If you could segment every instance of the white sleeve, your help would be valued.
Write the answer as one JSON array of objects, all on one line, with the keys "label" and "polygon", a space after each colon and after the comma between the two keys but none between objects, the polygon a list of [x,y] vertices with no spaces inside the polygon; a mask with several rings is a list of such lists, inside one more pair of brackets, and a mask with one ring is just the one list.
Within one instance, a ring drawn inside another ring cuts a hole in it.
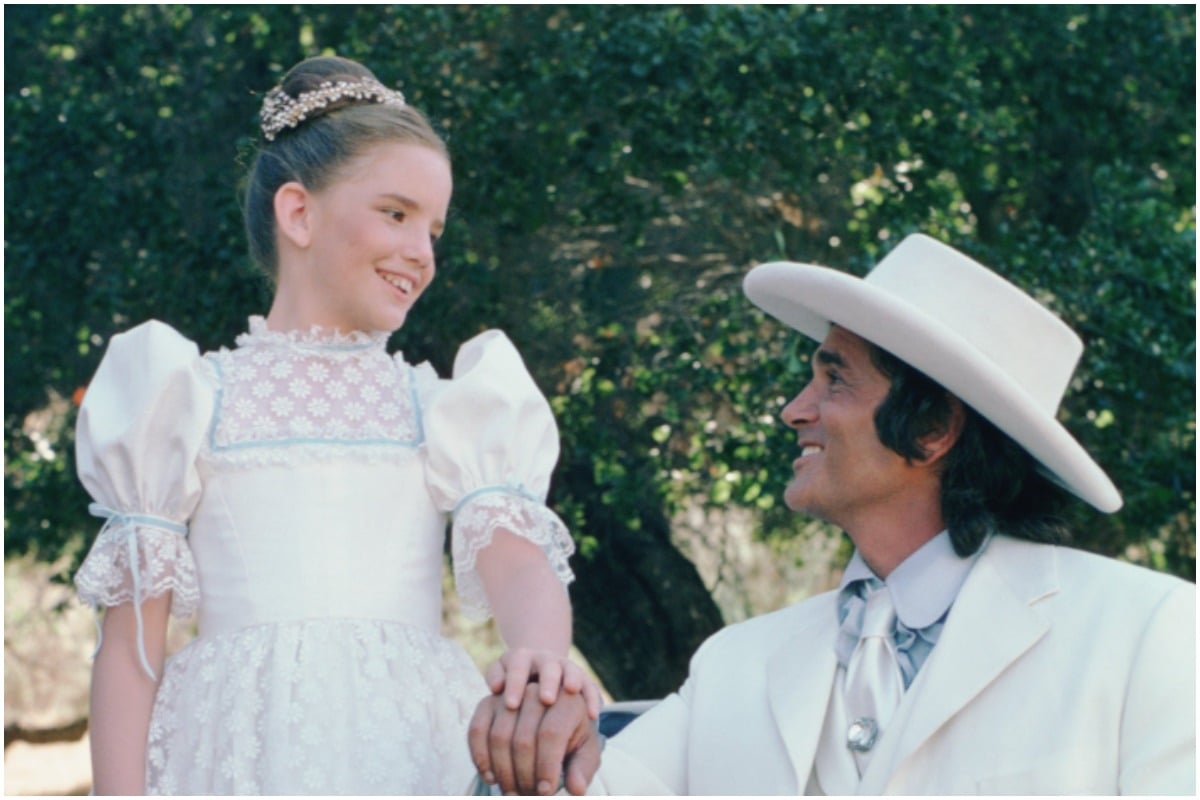
[{"label": "white sleeve", "polygon": [[608,741],[603,752],[601,767],[589,787],[588,794],[605,795],[689,795],[686,768],[692,682],[688,680],[679,691],[668,696],[634,720],[616,736]]},{"label": "white sleeve", "polygon": [[200,600],[194,562],[186,538],[188,520],[200,498],[201,487],[196,460],[213,408],[212,374],[200,357],[196,346],[168,326],[152,321],[113,338],[81,405],[76,432],[76,461],[79,478],[93,499],[89,511],[106,520],[74,580],[80,599],[96,608],[133,602],[141,625],[140,606],[146,599],[172,592],[172,615],[182,617],[194,614]]},{"label": "white sleeve", "polygon": [[1178,582],[1157,607],[1147,622],[1137,654],[1126,695],[1121,723],[1119,791],[1123,794],[1196,796],[1196,652],[1196,589],[1193,583]]},{"label": "white sleeve", "polygon": [[539,545],[565,586],[573,577],[567,562],[575,547],[562,521],[545,504],[551,476],[559,454],[558,430],[548,402],[537,387],[512,343],[500,331],[488,331],[463,344],[456,357],[452,380],[442,383],[425,412],[428,487],[438,507],[453,514],[452,551],[456,583],[465,613],[474,618],[487,617],[488,603],[475,567],[477,555],[490,544],[497,530],[508,530]]}]

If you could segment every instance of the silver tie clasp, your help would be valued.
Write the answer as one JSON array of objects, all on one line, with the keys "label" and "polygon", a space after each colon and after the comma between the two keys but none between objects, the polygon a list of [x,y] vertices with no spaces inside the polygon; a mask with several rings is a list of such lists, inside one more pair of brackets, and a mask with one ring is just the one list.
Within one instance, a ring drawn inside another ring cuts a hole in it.
[{"label": "silver tie clasp", "polygon": [[879,729],[876,719],[869,717],[860,717],[853,720],[847,728],[847,745],[850,750],[858,752],[866,752],[872,749],[878,737]]}]

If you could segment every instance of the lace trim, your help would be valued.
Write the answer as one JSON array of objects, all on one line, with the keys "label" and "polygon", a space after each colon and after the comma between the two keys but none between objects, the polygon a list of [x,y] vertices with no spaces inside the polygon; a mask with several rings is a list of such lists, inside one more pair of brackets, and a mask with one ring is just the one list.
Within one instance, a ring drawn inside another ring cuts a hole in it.
[{"label": "lace trim", "polygon": [[465,742],[468,720],[487,689],[475,665],[458,644],[408,626],[365,620],[321,620],[262,625],[190,642],[169,660],[156,700],[146,746],[147,793],[179,795],[461,795],[474,773]]},{"label": "lace trim", "polygon": [[511,486],[507,485],[494,485],[476,489],[463,496],[455,506],[451,513],[453,517],[457,517],[461,509],[467,506],[483,495],[494,493],[509,494],[517,495],[535,503],[540,503],[540,498],[522,485]]},{"label": "lace trim", "polygon": [[490,544],[497,530],[506,530],[527,539],[541,547],[555,573],[565,586],[575,579],[567,561],[574,552],[574,544],[567,529],[559,517],[543,504],[518,487],[487,487],[467,495],[456,508],[453,526],[452,546],[455,580],[464,615],[473,620],[483,620],[490,616],[490,608],[476,566],[477,555]]},{"label": "lace trim", "polygon": [[[199,607],[200,596],[194,561],[186,540],[187,527],[166,519],[145,515],[124,514],[93,503],[88,510],[94,515],[107,519],[84,562],[75,575],[77,593],[81,600],[96,609],[129,603],[133,605],[137,625],[139,657],[143,668],[153,681],[157,679],[145,653],[141,603],[171,591],[171,615],[181,619],[191,616]],[[102,645],[102,637],[98,637],[97,652]]]},{"label": "lace trim", "polygon": [[220,383],[208,437],[210,449],[215,452],[245,448],[317,444],[418,446],[424,437],[417,386],[417,371],[399,356],[391,357],[379,350],[362,351],[331,358],[325,353],[305,353],[294,348],[256,348],[217,352],[208,356]]},{"label": "lace trim", "polygon": [[384,331],[352,331],[346,334],[337,329],[331,330],[315,325],[306,330],[275,331],[268,328],[264,317],[256,315],[248,319],[248,332],[238,336],[235,341],[239,347],[255,345],[286,346],[295,346],[324,349],[360,349],[366,347],[384,347],[391,333]]},{"label": "lace trim", "polygon": [[353,442],[343,443],[324,440],[307,442],[265,442],[257,446],[233,449],[214,450],[207,446],[202,450],[201,457],[204,462],[236,470],[263,467],[327,464],[352,459],[359,462],[375,464],[402,464],[419,452],[424,445],[416,442],[408,443],[388,441],[380,442]]}]

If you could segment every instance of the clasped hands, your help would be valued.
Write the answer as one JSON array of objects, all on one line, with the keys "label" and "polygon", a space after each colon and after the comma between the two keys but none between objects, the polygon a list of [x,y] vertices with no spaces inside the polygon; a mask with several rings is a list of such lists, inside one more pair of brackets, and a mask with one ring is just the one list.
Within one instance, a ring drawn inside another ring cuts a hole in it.
[{"label": "clasped hands", "polygon": [[601,705],[600,690],[574,662],[547,652],[520,649],[507,652],[489,667],[484,676],[493,694],[480,702],[468,728],[468,742],[474,763],[485,782],[497,786],[506,794],[553,795],[563,784],[571,794],[583,795],[600,764],[600,741],[595,725]]}]

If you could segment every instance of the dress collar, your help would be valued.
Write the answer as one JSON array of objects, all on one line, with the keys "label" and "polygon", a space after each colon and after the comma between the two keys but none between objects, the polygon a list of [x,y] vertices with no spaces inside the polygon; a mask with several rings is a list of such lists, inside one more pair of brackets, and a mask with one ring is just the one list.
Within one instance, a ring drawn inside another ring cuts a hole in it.
[{"label": "dress collar", "polygon": [[[982,549],[967,558],[959,557],[954,551],[948,532],[944,530],[915,551],[893,570],[885,582],[889,588],[898,619],[911,630],[923,629],[940,619],[951,606]],[[841,589],[858,580],[877,577],[856,550],[843,575]]]},{"label": "dress collar", "polygon": [[391,333],[384,331],[352,331],[345,334],[338,329],[330,329],[315,325],[306,330],[274,331],[269,329],[264,317],[256,315],[248,319],[248,332],[237,337],[236,342],[239,347],[259,345],[270,346],[288,346],[309,349],[352,350],[385,347]]}]

